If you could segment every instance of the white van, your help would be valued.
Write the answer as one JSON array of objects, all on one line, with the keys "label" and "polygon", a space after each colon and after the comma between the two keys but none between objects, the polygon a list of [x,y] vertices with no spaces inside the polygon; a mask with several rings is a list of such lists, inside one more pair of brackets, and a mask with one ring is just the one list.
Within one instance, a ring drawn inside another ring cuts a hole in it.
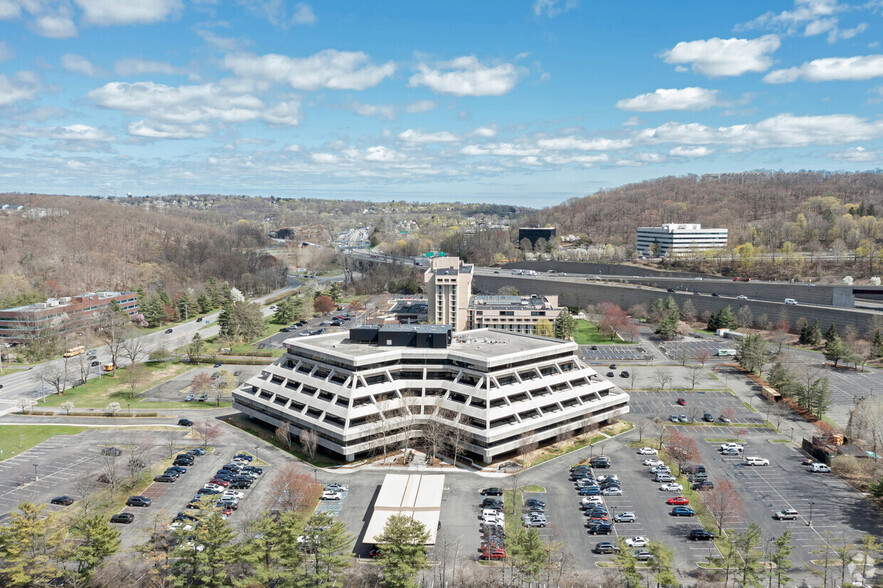
[{"label": "white van", "polygon": [[827,473],[831,473],[831,468],[827,465],[823,463],[816,462],[811,464],[811,472]]},{"label": "white van", "polygon": [[784,303],[788,305],[796,305],[798,304],[796,300],[792,298],[786,298],[785,300],[784,298]]},{"label": "white van", "polygon": [[730,356],[737,356],[737,352],[738,353],[736,349],[718,349],[717,354],[719,357]]}]

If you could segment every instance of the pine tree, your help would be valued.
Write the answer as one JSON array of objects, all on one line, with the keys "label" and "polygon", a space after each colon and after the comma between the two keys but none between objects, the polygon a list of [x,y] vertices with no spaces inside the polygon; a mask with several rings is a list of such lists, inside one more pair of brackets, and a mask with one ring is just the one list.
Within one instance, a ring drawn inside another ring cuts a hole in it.
[{"label": "pine tree", "polygon": [[732,309],[729,305],[720,310],[718,320],[719,328],[734,329],[738,328],[738,322]]},{"label": "pine tree", "polygon": [[265,513],[249,531],[250,538],[241,544],[238,554],[238,560],[249,568],[248,577],[250,581],[241,585],[250,585],[268,586],[277,585],[288,586],[295,585],[302,574],[303,563],[306,556],[302,548],[302,543],[296,540],[303,535],[304,521],[293,511],[284,511],[275,516]]},{"label": "pine tree", "polygon": [[197,304],[199,308],[200,313],[207,313],[213,309],[211,299],[206,292],[201,292],[197,298]]},{"label": "pine tree", "polygon": [[185,290],[178,297],[175,304],[176,312],[179,320],[189,320],[194,313],[195,309],[193,300],[189,292]]},{"label": "pine tree", "polygon": [[387,519],[386,525],[381,535],[377,536],[376,540],[382,552],[381,565],[383,572],[384,585],[393,588],[408,588],[414,586],[416,577],[419,571],[426,567],[425,543],[429,537],[429,533],[422,523],[408,516],[394,515]]},{"label": "pine tree", "polygon": [[834,324],[832,323],[827,330],[824,335],[824,339],[829,342],[833,338],[838,336],[838,333]]},{"label": "pine tree", "polygon": [[354,538],[347,533],[345,524],[333,517],[329,511],[311,515],[304,532],[311,542],[311,553],[305,563],[304,572],[309,581],[310,586],[325,588],[330,588],[338,584],[341,575],[350,563],[346,553]]},{"label": "pine tree", "polygon": [[570,339],[576,328],[576,321],[567,309],[566,309],[561,312],[554,325],[555,337],[559,339]]},{"label": "pine tree", "polygon": [[822,340],[822,334],[820,326],[817,319],[813,319],[813,322],[810,328],[809,337],[808,341],[809,345],[816,346],[820,344]]},{"label": "pine tree", "polygon": [[233,304],[227,301],[224,305],[222,310],[218,317],[219,335],[223,338],[229,339],[235,334],[232,330],[232,324]]},{"label": "pine tree", "polygon": [[173,553],[172,574],[176,585],[187,586],[227,586],[227,568],[235,559],[235,553],[231,546],[235,533],[226,520],[210,508],[214,498],[205,501],[205,507],[199,510],[197,516],[199,523],[191,531],[176,530],[173,534],[178,541]]},{"label": "pine tree", "polygon": [[120,546],[120,530],[110,526],[106,517],[100,514],[91,516],[82,516],[75,520],[71,527],[72,532],[79,540],[76,546],[70,552],[69,559],[77,564],[76,573],[83,581],[87,582],[93,571],[105,559],[115,554]]},{"label": "pine tree", "polygon": [[810,331],[808,323],[802,323],[800,329],[798,343],[802,345],[806,345],[809,344]]},{"label": "pine tree", "polygon": [[839,336],[835,333],[833,336],[828,338],[825,344],[824,351],[824,355],[827,360],[833,362],[836,369],[839,361],[843,359],[846,354],[846,350]]},{"label": "pine tree", "polygon": [[719,312],[712,312],[707,322],[707,330],[712,332],[716,332],[718,328],[720,328]]},{"label": "pine tree", "polygon": [[875,357],[879,357],[883,356],[883,336],[879,330],[875,330],[874,336],[873,338],[872,347]]},{"label": "pine tree", "polygon": [[536,580],[540,572],[549,560],[549,552],[539,533],[538,529],[534,528],[526,529],[519,525],[511,538],[507,539],[508,556],[512,558],[515,566],[527,582],[532,582]]},{"label": "pine tree", "polygon": [[787,586],[791,579],[786,572],[793,566],[790,557],[793,547],[791,543],[791,532],[787,530],[772,542],[773,550],[770,554],[769,560],[776,566],[770,566],[768,572],[775,581],[777,588],[781,588],[784,583]]},{"label": "pine tree", "polygon": [[42,514],[46,506],[29,503],[20,503],[17,512],[13,512],[9,522],[0,528],[0,577],[7,588],[29,588],[33,586],[46,586],[60,575],[61,570],[58,566],[58,553],[61,543],[60,534],[49,517]]}]

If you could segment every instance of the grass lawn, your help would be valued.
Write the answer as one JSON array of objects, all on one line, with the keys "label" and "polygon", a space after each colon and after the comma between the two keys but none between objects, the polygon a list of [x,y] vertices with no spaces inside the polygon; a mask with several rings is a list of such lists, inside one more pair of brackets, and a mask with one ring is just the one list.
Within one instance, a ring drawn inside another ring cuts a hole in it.
[{"label": "grass lawn", "polygon": [[314,459],[310,460],[308,455],[300,451],[298,443],[294,439],[290,449],[286,444],[282,444],[275,436],[274,431],[268,426],[264,426],[254,421],[249,420],[248,417],[240,413],[228,418],[224,419],[227,423],[240,429],[295,456],[303,462],[319,467],[332,467],[342,465],[346,463],[346,461],[334,459],[330,456],[317,452]]},{"label": "grass lawn", "polygon": [[[218,335],[205,339],[205,345],[200,356],[205,356],[221,358],[228,354],[221,354],[220,349],[229,347],[232,351],[228,355],[255,356],[271,358],[280,357],[284,354],[284,349],[258,349],[257,343],[279,332],[285,325],[270,322],[273,316],[265,318],[263,331],[251,342],[231,344],[227,342],[221,342]],[[173,350],[177,353],[186,354],[188,350],[188,344]]]},{"label": "grass lawn", "polygon": [[609,336],[601,334],[597,324],[586,320],[577,320],[573,338],[576,343],[581,345],[604,344],[614,344],[620,342],[615,340],[611,341]]},{"label": "grass lawn", "polygon": [[58,425],[0,425],[0,451],[2,451],[2,459],[7,459],[57,435],[76,435],[89,427]]},{"label": "grass lawn", "polygon": [[[62,403],[69,401],[74,403],[75,409],[86,408],[105,408],[110,402],[119,402],[124,411],[128,403],[139,409],[156,408],[215,408],[214,402],[199,403],[175,402],[153,402],[141,401],[136,395],[190,370],[195,366],[182,363],[158,362],[143,364],[146,369],[145,374],[137,386],[135,398],[131,398],[129,385],[126,381],[126,368],[117,369],[117,377],[104,376],[88,380],[86,384],[66,391],[63,395],[53,394],[47,395],[45,404],[41,401],[33,408],[38,411],[43,407],[60,407]],[[222,403],[222,406],[230,406],[230,403]]]}]

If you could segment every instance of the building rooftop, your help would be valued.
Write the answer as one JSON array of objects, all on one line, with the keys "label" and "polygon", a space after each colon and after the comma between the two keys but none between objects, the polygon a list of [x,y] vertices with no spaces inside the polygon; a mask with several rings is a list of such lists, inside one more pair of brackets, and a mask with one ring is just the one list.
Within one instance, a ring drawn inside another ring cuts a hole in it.
[{"label": "building rooftop", "polygon": [[5,311],[28,312],[36,312],[50,308],[55,308],[67,306],[83,298],[96,297],[100,300],[116,297],[125,294],[134,294],[131,292],[118,292],[105,291],[101,292],[91,292],[67,297],[53,298],[49,298],[46,302],[40,303],[36,303],[15,307],[0,310]]},{"label": "building rooftop", "polygon": [[536,309],[551,308],[554,306],[543,296],[534,296],[526,297],[510,295],[483,295],[481,296],[473,296],[470,300],[469,305],[473,308],[486,308],[495,310],[502,309]]},{"label": "building rooftop", "polygon": [[[347,331],[304,337],[289,338],[285,342],[285,347],[295,353],[299,350],[314,354],[318,353],[339,359],[345,362],[360,365],[381,361],[389,361],[405,355],[417,354],[424,357],[441,356],[459,356],[472,363],[486,365],[498,365],[511,362],[514,355],[524,360],[533,356],[540,357],[553,353],[561,353],[577,349],[577,345],[573,342],[492,329],[477,329],[455,333],[450,345],[442,348],[386,347],[350,341]],[[442,325],[401,325],[387,328],[393,328],[405,330],[434,328],[446,330],[450,327]]]}]

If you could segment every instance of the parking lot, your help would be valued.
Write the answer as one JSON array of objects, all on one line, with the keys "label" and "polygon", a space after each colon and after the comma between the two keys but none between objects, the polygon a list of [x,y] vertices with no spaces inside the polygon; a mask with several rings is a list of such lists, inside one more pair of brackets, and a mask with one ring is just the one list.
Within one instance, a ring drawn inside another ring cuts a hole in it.
[{"label": "parking lot", "polygon": [[719,349],[739,349],[739,341],[719,338],[707,335],[702,339],[684,339],[676,341],[671,341],[661,342],[657,347],[671,359],[680,360],[684,358],[691,359],[704,356],[710,358],[717,357]]},{"label": "parking lot", "polygon": [[[250,365],[224,364],[216,368],[211,366],[197,367],[145,391],[138,395],[141,400],[157,402],[178,401],[184,401],[189,391],[190,383],[198,373],[212,375],[221,370],[225,370],[233,376],[237,386],[251,377],[260,373],[264,366]],[[208,403],[213,404],[215,399],[210,393]],[[227,396],[223,400],[230,401],[233,397]],[[271,362],[274,358],[267,358],[267,363]]]},{"label": "parking lot", "polygon": [[[727,416],[734,423],[761,423],[765,420],[763,415],[752,412],[736,397],[724,390],[698,391],[668,390],[663,392],[640,390],[628,391],[631,397],[630,412],[650,418],[657,417],[667,421],[670,415],[683,415],[692,421],[701,421],[705,412],[709,411],[718,423],[721,415]],[[676,400],[682,397],[687,401],[686,406],[677,405]]]},{"label": "parking lot", "polygon": [[591,362],[622,361],[643,361],[652,358],[643,345],[595,345],[596,349],[592,349],[593,346],[587,345],[580,345],[580,351],[584,360]]}]

